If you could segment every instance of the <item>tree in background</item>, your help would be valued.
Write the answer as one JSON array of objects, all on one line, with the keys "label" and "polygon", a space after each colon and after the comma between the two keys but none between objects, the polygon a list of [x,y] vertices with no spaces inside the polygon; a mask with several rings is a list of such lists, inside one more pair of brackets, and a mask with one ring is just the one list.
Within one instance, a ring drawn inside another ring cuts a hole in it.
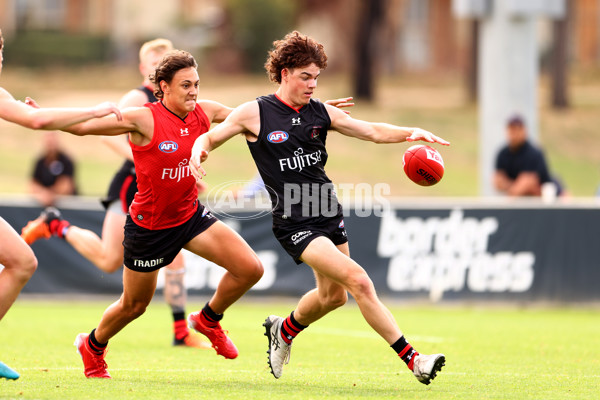
[{"label": "tree in background", "polygon": [[358,32],[356,40],[355,59],[354,87],[355,97],[369,100],[373,100],[374,90],[374,69],[376,61],[378,28],[380,26],[384,12],[385,4],[384,0],[372,0],[367,2],[363,2],[361,11],[358,15]]},{"label": "tree in background", "polygon": [[554,108],[561,109],[569,108],[567,75],[568,67],[568,26],[572,16],[570,1],[565,1],[566,13],[564,18],[557,20],[553,22],[553,45],[551,57],[551,72],[552,81],[551,98],[551,103]]},{"label": "tree in background", "polygon": [[251,1],[241,0],[226,0],[227,12],[234,28],[233,39],[242,53],[244,66],[247,71],[256,73],[263,72],[267,53],[272,46],[273,41],[279,39],[294,28],[297,2],[286,0],[255,0]]}]

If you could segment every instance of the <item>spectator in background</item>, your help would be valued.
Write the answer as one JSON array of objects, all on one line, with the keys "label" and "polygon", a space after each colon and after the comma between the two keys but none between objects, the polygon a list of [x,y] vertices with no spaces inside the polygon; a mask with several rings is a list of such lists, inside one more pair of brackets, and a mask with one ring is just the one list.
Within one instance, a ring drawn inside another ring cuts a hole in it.
[{"label": "spectator in background", "polygon": [[506,128],[507,138],[507,145],[501,149],[496,158],[494,185],[497,190],[510,196],[541,196],[543,191],[551,191],[548,197],[561,196],[564,191],[559,181],[551,176],[543,152],[528,141],[525,123],[521,116],[515,115],[508,120]]},{"label": "spectator in background", "polygon": [[77,191],[75,180],[75,165],[73,161],[66,153],[61,150],[57,131],[49,131],[45,133],[43,144],[43,152],[40,157],[36,160],[30,185],[30,192],[42,206],[46,207],[54,205],[58,196],[65,195],[76,195]]}]

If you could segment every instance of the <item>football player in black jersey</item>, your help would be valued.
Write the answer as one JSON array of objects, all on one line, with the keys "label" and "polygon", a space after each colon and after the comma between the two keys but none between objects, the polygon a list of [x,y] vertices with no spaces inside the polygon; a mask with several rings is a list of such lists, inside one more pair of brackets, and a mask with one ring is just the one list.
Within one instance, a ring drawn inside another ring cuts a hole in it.
[{"label": "football player in black jersey", "polygon": [[406,364],[420,382],[428,385],[445,364],[445,356],[441,354],[426,355],[418,353],[407,341],[391,313],[379,300],[372,282],[365,270],[350,257],[342,210],[332,189],[332,184],[324,170],[327,157],[325,142],[328,130],[334,130],[344,135],[377,143],[394,143],[420,141],[449,145],[447,141],[423,129],[357,120],[340,110],[312,98],[320,72],[327,67],[327,57],[321,44],[298,32],[292,32],[283,39],[275,42],[265,65],[271,80],[280,85],[275,93],[241,105],[233,111],[225,121],[208,133],[199,137],[195,143],[191,159],[191,170],[198,180],[206,173],[201,165],[207,158],[210,152],[235,135],[245,135],[249,148],[270,195],[273,206],[273,231],[281,244],[297,263],[304,262],[312,268],[316,277],[317,287],[304,295],[294,310],[286,318],[270,315],[264,324],[269,342],[269,364],[273,375],[278,379],[282,374],[283,363],[288,363],[292,341],[302,330],[328,313],[346,303],[349,292],[356,301],[365,320],[392,348]]}]

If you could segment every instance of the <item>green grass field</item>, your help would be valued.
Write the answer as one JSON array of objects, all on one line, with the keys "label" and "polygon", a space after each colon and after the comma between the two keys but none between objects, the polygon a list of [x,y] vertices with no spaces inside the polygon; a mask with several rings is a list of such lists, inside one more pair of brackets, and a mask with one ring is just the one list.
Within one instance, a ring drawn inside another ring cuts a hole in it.
[{"label": "green grass field", "polygon": [[[30,399],[322,399],[368,398],[374,399],[597,399],[600,379],[600,327],[597,308],[530,308],[522,309],[502,307],[395,305],[391,309],[410,342],[423,353],[444,352],[447,358],[446,366],[430,386],[421,385],[387,345],[367,326],[355,305],[351,303],[322,319],[301,334],[295,342],[290,363],[279,380],[272,378],[266,362],[266,340],[261,324],[269,313],[286,315],[295,306],[291,300],[260,302],[254,299],[243,299],[229,310],[223,323],[240,350],[240,357],[228,361],[209,350],[171,347],[171,318],[167,306],[158,297],[142,317],[132,323],[111,341],[107,359],[112,380],[85,379],[80,358],[72,344],[77,333],[90,331],[98,322],[102,312],[113,299],[89,301],[85,300],[43,301],[22,298],[18,300],[1,323],[0,336],[0,359],[21,373],[18,381],[0,381],[0,398]],[[188,312],[199,308],[204,302],[196,299],[188,304]]]}]

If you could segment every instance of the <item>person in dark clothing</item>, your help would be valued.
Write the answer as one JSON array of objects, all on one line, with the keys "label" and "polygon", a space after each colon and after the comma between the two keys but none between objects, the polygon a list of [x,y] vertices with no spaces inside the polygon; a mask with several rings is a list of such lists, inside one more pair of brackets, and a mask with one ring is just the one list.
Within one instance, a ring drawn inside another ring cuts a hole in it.
[{"label": "person in dark clothing", "polygon": [[551,176],[546,160],[542,151],[528,141],[525,123],[522,117],[515,115],[508,120],[506,129],[507,135],[507,145],[500,150],[496,159],[494,182],[495,188],[500,192],[510,196],[541,196],[544,185],[549,186],[558,196],[563,194],[562,186],[557,179]]},{"label": "person in dark clothing", "polygon": [[35,162],[30,185],[30,192],[42,206],[46,207],[54,205],[59,196],[70,195],[77,195],[77,189],[75,179],[75,164],[72,158],[60,148],[59,139],[59,133],[56,131],[49,131],[45,133],[43,153]]}]

